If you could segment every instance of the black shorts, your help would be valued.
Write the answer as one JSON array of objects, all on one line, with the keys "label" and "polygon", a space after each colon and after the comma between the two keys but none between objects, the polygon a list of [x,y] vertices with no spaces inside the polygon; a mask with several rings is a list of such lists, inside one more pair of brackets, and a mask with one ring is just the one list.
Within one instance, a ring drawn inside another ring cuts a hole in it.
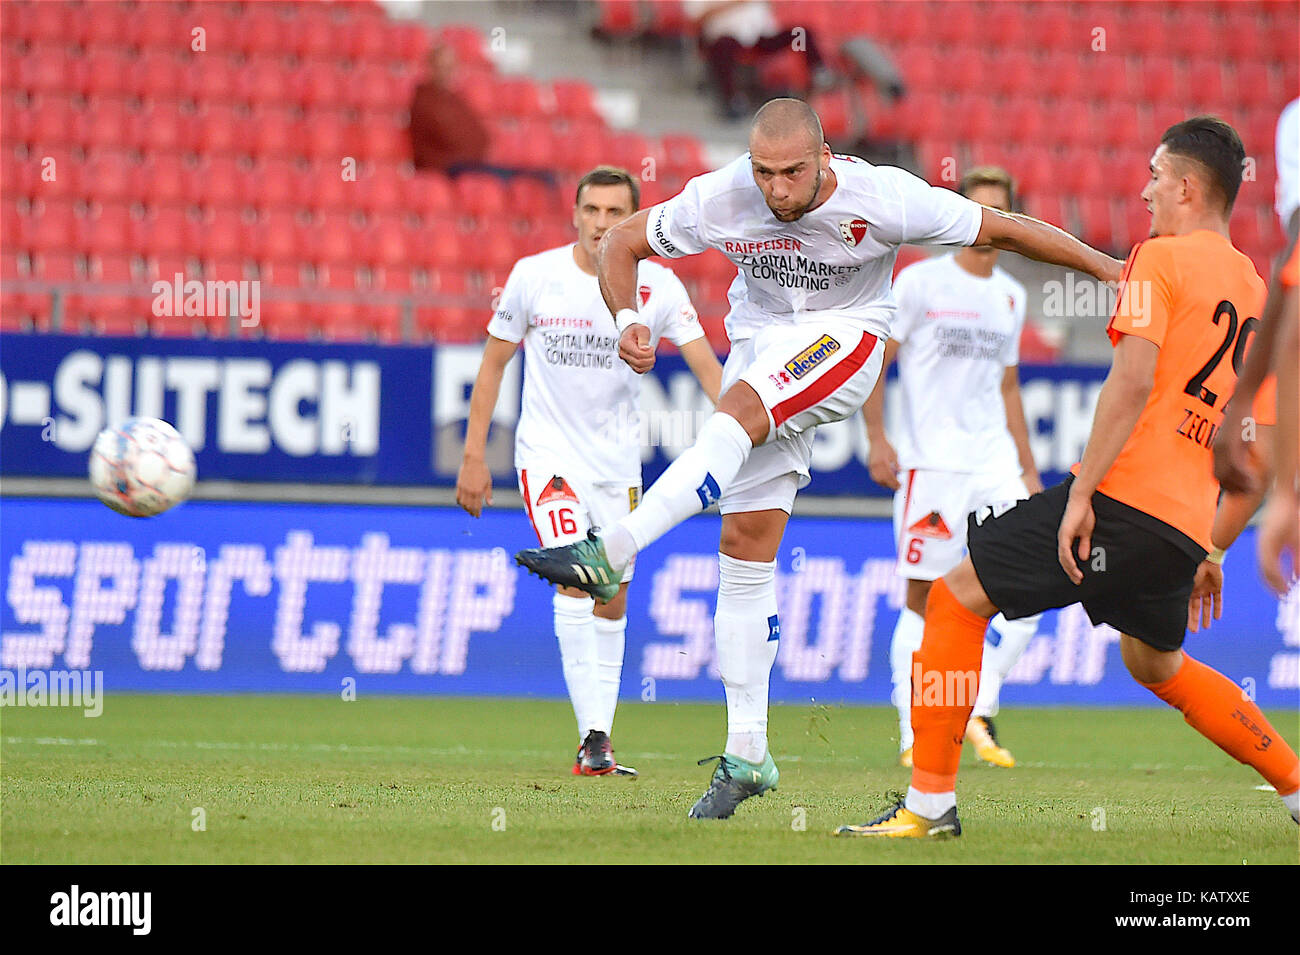
[{"label": "black shorts", "polygon": [[1157,649],[1171,651],[1182,647],[1195,573],[1206,552],[1190,538],[1168,524],[1097,492],[1092,501],[1096,521],[1088,560],[1075,559],[1084,575],[1083,583],[1075,585],[1060,565],[1057,554],[1057,534],[1068,500],[1072,477],[1023,501],[995,516],[988,507],[972,514],[968,520],[968,550],[977,575],[987,596],[1008,619],[1016,619],[1080,602],[1094,625],[1105,623]]}]

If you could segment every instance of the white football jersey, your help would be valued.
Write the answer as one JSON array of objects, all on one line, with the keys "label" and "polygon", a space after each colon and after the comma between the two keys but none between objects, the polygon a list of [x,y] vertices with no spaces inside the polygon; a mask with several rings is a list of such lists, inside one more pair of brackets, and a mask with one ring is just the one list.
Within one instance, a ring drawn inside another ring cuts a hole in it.
[{"label": "white football jersey", "polygon": [[895,304],[889,287],[898,247],[903,243],[970,245],[978,238],[983,207],[949,190],[934,187],[900,168],[872,165],[854,157],[834,157],[830,162],[838,183],[828,200],[793,223],[776,220],[754,179],[748,153],[724,167],[690,180],[679,195],[649,210],[646,238],[657,253],[673,258],[718,248],[737,266],[738,274],[728,292],[731,307],[725,326],[733,343],[751,337],[757,328],[776,323],[847,318],[883,340],[888,337]]},{"label": "white football jersey", "polygon": [[[641,379],[618,355],[618,331],[600,292],[597,277],[581,270],[573,259],[574,243],[520,259],[512,269],[487,332],[496,338],[524,344],[524,380],[521,412],[516,431],[515,468],[543,467],[560,463],[592,483],[616,483],[629,487],[641,484],[641,455],[638,413]],[[670,270],[653,262],[641,261],[638,272],[639,315],[650,330],[653,346],[663,337],[679,346],[703,337],[703,330],[683,285]]]},{"label": "white football jersey", "polygon": [[952,254],[918,262],[902,270],[893,284],[898,306],[892,337],[901,344],[898,351],[900,405],[895,446],[901,468],[970,473],[1020,473],[1019,456],[1008,429],[1001,386],[1005,368],[1019,364],[1019,341],[1025,318],[1027,294],[1023,286],[997,265],[989,278],[975,276],[957,264]]}]

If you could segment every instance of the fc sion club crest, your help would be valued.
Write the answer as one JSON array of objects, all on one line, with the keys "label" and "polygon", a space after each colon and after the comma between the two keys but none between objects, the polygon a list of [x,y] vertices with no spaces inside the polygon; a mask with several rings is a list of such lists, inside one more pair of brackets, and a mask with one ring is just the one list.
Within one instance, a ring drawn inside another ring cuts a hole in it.
[{"label": "fc sion club crest", "polygon": [[646,306],[649,300],[651,293],[651,287],[648,285],[640,285],[638,288],[638,295],[640,303],[642,307]]},{"label": "fc sion club crest", "polygon": [[839,224],[841,234],[845,242],[851,247],[856,247],[866,235],[868,224],[864,218],[857,218],[841,220]]}]

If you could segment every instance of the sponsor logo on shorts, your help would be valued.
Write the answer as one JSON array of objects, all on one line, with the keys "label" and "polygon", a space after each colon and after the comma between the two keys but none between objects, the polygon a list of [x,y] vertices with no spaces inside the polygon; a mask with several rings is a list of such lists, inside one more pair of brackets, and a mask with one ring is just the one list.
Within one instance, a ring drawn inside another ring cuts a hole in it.
[{"label": "sponsor logo on shorts", "polygon": [[639,504],[641,497],[641,487],[630,487],[628,490],[629,512],[636,509]]},{"label": "sponsor logo on shorts", "polygon": [[774,614],[768,617],[769,635],[768,642],[774,641],[778,641],[780,637],[780,630],[779,615]]},{"label": "sponsor logo on shorts", "polygon": [[951,539],[952,534],[939,512],[936,510],[917,521],[908,528],[908,533],[917,536],[944,540]]},{"label": "sponsor logo on shorts", "polygon": [[819,339],[785,364],[785,369],[797,379],[802,378],[828,357],[841,349],[840,343],[828,334],[823,334]]},{"label": "sponsor logo on shorts", "polygon": [[556,501],[568,501],[577,503],[579,499],[565,479],[557,474],[545,485],[536,502],[537,507]]},{"label": "sponsor logo on shorts", "polygon": [[858,217],[857,218],[841,220],[839,226],[841,234],[845,242],[851,247],[856,247],[866,235],[868,224],[865,219]]}]

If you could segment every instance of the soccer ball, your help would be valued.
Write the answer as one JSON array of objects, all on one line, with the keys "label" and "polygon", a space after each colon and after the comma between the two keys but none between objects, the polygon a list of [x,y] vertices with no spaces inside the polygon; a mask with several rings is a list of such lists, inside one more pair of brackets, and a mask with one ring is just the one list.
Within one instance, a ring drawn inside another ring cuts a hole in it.
[{"label": "soccer ball", "polygon": [[167,422],[152,418],[132,418],[115,427],[106,428],[98,435],[91,452],[89,467],[90,480],[100,500],[115,511],[132,517],[147,517],[161,513],[188,498],[196,478],[196,466],[193,453],[179,433]]}]

